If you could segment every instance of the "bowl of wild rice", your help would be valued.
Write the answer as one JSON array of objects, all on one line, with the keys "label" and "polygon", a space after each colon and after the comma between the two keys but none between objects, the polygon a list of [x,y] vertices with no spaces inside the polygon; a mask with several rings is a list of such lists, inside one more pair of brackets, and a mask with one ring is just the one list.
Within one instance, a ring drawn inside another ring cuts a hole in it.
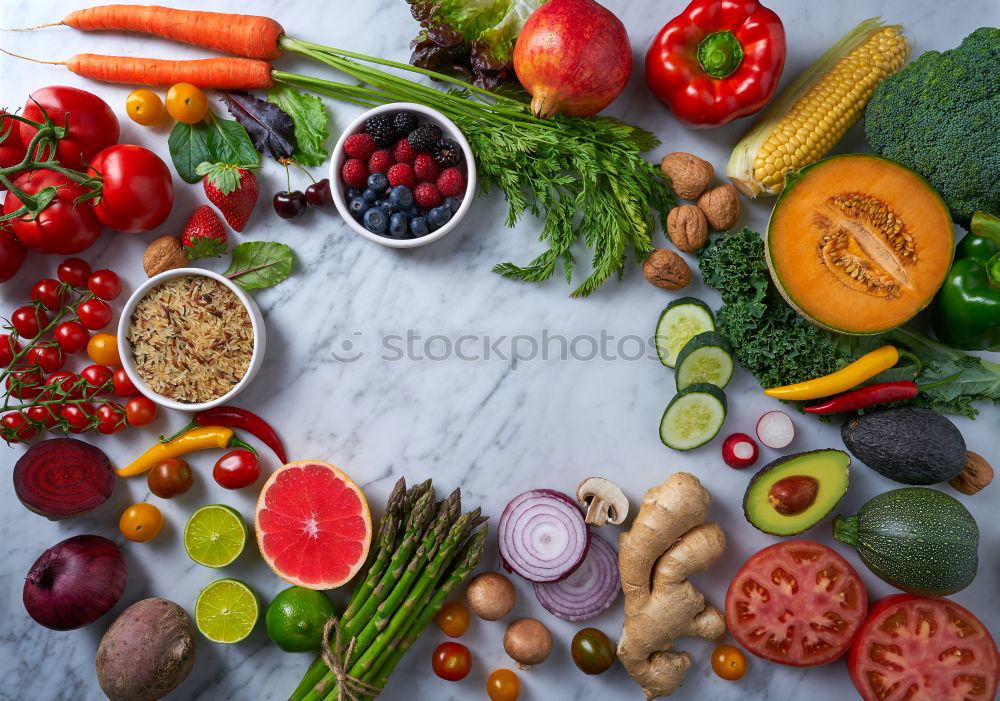
[{"label": "bowl of wild rice", "polygon": [[254,300],[236,284],[218,273],[198,268],[180,268],[161,273],[149,279],[135,290],[123,309],[117,335],[123,369],[141,393],[162,406],[183,411],[200,411],[229,401],[252,380],[263,361],[265,341],[263,318]]}]

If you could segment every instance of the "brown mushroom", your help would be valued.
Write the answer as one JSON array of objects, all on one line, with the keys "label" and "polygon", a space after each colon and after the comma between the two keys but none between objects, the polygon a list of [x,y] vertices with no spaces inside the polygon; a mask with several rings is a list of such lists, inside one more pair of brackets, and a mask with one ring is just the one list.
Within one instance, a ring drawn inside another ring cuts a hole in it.
[{"label": "brown mushroom", "polygon": [[552,646],[552,637],[547,627],[536,619],[525,618],[513,621],[508,627],[505,633],[503,642],[505,651],[517,664],[518,668],[526,670],[545,661],[551,652]]},{"label": "brown mushroom", "polygon": [[485,620],[493,621],[498,620],[509,614],[516,604],[516,591],[509,579],[500,573],[488,572],[476,576],[468,585],[466,595],[470,610],[479,617]]},{"label": "brown mushroom", "polygon": [[623,523],[627,516],[629,508],[629,503],[625,495],[620,488],[605,478],[592,477],[582,481],[577,490],[577,498],[587,506],[586,523],[600,528],[607,523],[615,525]]}]

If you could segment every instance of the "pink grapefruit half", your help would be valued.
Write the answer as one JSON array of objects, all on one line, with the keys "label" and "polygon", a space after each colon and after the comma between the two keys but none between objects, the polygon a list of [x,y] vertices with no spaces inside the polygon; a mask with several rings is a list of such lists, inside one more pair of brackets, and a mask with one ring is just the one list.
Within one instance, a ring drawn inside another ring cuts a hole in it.
[{"label": "pink grapefruit half", "polygon": [[318,461],[300,461],[286,464],[271,475],[260,492],[255,513],[255,527],[257,542],[263,558],[276,575],[292,584],[315,590],[333,589],[347,583],[365,563],[372,538],[371,518],[367,502],[361,489],[343,472],[333,465]]}]

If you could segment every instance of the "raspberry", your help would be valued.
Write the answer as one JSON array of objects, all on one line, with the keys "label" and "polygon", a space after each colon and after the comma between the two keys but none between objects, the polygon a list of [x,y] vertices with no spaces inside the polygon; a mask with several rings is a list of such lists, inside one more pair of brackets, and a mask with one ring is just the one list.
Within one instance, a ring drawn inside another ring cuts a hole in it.
[{"label": "raspberry", "polygon": [[346,161],[343,166],[341,172],[342,179],[348,187],[361,188],[365,188],[369,173],[367,168],[361,159],[353,158]]},{"label": "raspberry", "polygon": [[419,182],[435,182],[440,172],[440,168],[430,154],[422,153],[415,158],[414,165],[414,171]]},{"label": "raspberry", "polygon": [[397,163],[413,164],[418,153],[410,145],[407,139],[404,137],[397,142],[393,150],[393,156]]},{"label": "raspberry", "polygon": [[459,197],[464,194],[466,187],[465,178],[459,169],[455,167],[451,167],[444,170],[437,179],[436,185],[441,194],[445,197]]},{"label": "raspberry", "polygon": [[416,184],[416,178],[413,170],[410,165],[403,163],[397,163],[389,169],[387,174],[390,186],[395,187],[399,185],[404,185],[412,189]]},{"label": "raspberry", "polygon": [[350,136],[345,140],[343,148],[349,157],[367,161],[376,149],[376,145],[372,136],[366,133],[358,133]]},{"label": "raspberry", "polygon": [[418,184],[414,191],[414,201],[418,207],[425,209],[433,208],[441,204],[443,200],[441,193],[434,184],[427,182]]},{"label": "raspberry", "polygon": [[380,173],[385,174],[394,163],[391,153],[386,149],[380,149],[373,153],[368,162],[368,169],[370,173]]}]

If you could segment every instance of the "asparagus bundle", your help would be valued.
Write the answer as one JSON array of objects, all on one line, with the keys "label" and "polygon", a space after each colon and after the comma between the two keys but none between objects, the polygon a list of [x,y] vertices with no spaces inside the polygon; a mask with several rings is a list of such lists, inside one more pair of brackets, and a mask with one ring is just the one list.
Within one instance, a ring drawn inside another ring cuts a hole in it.
[{"label": "asparagus bundle", "polygon": [[[338,622],[340,640],[331,646],[338,656],[341,669],[366,690],[381,689],[395,667],[444,603],[479,562],[484,549],[487,529],[479,527],[487,521],[478,509],[462,514],[459,489],[438,502],[430,479],[406,489],[405,480],[401,478],[390,493],[379,527],[378,546],[354,592],[348,607]],[[343,695],[336,675],[320,655],[312,664],[291,696],[289,701],[337,701]],[[355,698],[358,694],[353,690],[342,697]]]}]

